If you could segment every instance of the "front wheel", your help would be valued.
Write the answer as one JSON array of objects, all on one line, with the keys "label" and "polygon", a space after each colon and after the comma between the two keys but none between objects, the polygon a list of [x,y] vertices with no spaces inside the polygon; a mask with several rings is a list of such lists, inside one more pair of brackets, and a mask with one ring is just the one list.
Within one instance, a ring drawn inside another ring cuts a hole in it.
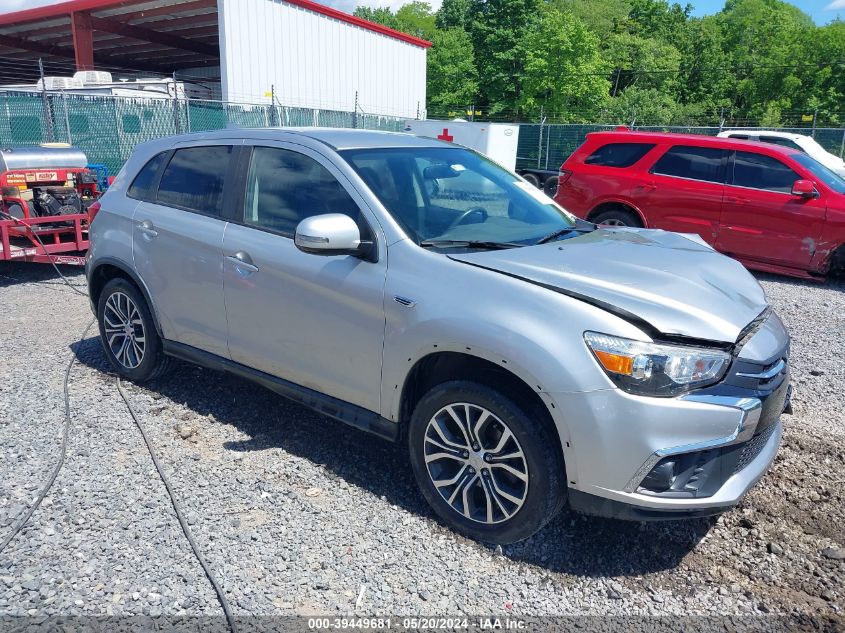
[{"label": "front wheel", "polygon": [[597,224],[609,226],[617,226],[642,228],[643,225],[638,216],[632,211],[622,208],[616,207],[600,212],[591,217],[591,221]]},{"label": "front wheel", "polygon": [[437,386],[422,397],[412,416],[409,427],[409,447],[412,466],[421,491],[438,516],[453,529],[479,541],[506,544],[527,538],[543,527],[561,508],[565,500],[565,471],[559,451],[554,449],[560,439],[551,436],[543,421],[529,416],[508,398],[487,386],[465,381],[451,381]]},{"label": "front wheel", "polygon": [[101,340],[108,361],[117,373],[135,382],[142,382],[160,377],[169,368],[169,358],[164,355],[162,348],[162,342],[156,331],[152,315],[143,296],[134,284],[123,278],[117,278],[107,282],[100,295],[97,308],[97,316]]}]

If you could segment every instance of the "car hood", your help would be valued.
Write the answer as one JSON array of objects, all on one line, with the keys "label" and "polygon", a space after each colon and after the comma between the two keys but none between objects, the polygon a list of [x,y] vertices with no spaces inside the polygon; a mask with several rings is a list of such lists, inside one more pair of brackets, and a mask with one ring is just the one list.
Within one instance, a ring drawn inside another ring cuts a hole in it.
[{"label": "car hood", "polygon": [[684,235],[657,230],[625,228],[601,228],[581,236],[542,245],[503,250],[450,254],[451,259],[522,279],[585,300],[630,319],[644,321],[662,334],[733,343],[737,341],[741,333],[767,306],[765,295],[759,283],[737,262],[716,252],[696,235]]}]

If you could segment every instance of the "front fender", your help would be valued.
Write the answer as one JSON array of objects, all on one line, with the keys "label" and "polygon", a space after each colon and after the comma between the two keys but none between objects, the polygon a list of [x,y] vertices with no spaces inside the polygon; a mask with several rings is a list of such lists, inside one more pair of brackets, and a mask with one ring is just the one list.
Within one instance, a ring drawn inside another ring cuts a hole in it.
[{"label": "front fender", "polygon": [[437,352],[456,352],[477,357],[504,368],[528,385],[546,404],[558,430],[568,467],[575,466],[568,453],[570,426],[566,411],[556,404],[555,397],[564,394],[613,389],[613,385],[595,361],[583,340],[583,332],[589,329],[643,340],[649,338],[634,325],[593,305],[519,279],[457,261],[440,254],[423,251],[415,245],[405,242],[390,246],[390,265],[385,287],[385,337],[381,392],[381,416],[400,423],[402,392],[410,371],[420,359]]}]

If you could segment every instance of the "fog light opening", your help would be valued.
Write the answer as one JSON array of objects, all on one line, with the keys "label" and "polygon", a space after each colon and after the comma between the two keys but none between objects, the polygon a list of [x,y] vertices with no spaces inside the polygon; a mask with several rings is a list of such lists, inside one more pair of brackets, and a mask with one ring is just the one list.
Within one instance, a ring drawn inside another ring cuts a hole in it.
[{"label": "fog light opening", "polygon": [[640,488],[643,488],[652,492],[664,492],[670,489],[678,474],[678,463],[673,459],[664,459],[655,466],[645,477],[640,484]]}]

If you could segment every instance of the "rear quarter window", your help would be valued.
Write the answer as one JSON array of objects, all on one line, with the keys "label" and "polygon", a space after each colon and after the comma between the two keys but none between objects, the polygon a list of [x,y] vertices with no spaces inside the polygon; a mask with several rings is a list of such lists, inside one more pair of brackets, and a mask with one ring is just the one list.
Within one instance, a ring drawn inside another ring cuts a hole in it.
[{"label": "rear quarter window", "polygon": [[154,198],[152,188],[155,183],[155,179],[164,160],[167,152],[162,152],[150,159],[138,173],[127,191],[127,195],[132,198],[143,200],[150,200]]},{"label": "rear quarter window", "polygon": [[786,147],[800,151],[804,151],[799,145],[792,140],[787,138],[778,137],[770,136],[760,136],[760,141],[781,146]]},{"label": "rear quarter window", "polygon": [[611,142],[600,147],[591,153],[584,161],[585,164],[621,168],[630,167],[638,161],[655,146],[655,144],[643,143],[627,143]]}]

